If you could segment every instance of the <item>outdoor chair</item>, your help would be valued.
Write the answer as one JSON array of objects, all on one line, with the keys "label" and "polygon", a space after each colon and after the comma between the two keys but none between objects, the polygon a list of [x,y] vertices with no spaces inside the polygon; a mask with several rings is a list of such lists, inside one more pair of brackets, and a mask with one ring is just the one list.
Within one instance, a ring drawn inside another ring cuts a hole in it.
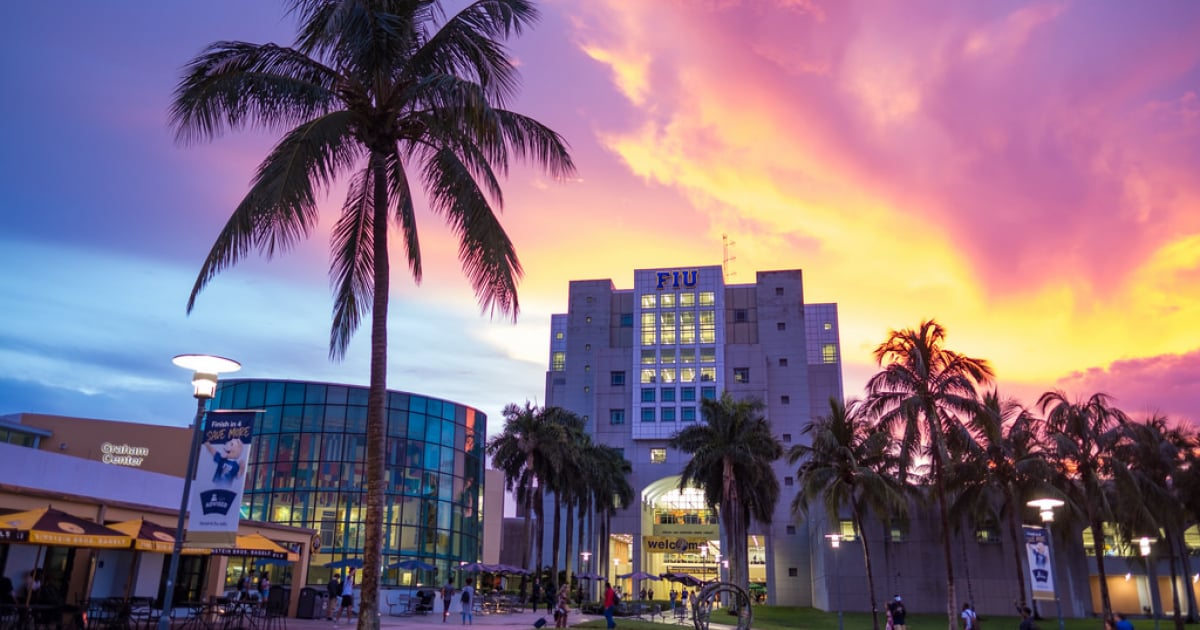
[{"label": "outdoor chair", "polygon": [[413,614],[412,605],[412,600],[411,596],[405,595],[398,595],[393,597],[389,597],[387,601],[389,609],[389,616],[410,616]]}]

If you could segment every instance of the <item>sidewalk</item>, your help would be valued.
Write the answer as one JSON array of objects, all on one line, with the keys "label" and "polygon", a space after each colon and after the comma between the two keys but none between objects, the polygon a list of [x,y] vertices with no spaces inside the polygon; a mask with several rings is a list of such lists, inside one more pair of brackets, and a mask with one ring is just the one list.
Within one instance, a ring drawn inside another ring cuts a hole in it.
[{"label": "sidewalk", "polygon": [[[539,618],[545,618],[546,624],[542,630],[552,630],[554,623],[553,616],[549,611],[541,610],[535,613],[530,611],[500,614],[474,615],[472,626],[520,628],[532,629]],[[452,612],[444,624],[440,611],[427,615],[416,615],[400,617],[384,615],[380,616],[380,627],[385,628],[426,627],[431,629],[437,627],[449,629],[462,627],[461,614]],[[333,622],[322,619],[306,619],[288,618],[287,622],[289,630],[331,630],[335,628]],[[573,625],[595,619],[603,619],[603,616],[582,614],[577,610],[573,610],[568,619],[568,624]],[[340,630],[353,630],[356,622],[348,623],[344,621],[336,627]]]}]

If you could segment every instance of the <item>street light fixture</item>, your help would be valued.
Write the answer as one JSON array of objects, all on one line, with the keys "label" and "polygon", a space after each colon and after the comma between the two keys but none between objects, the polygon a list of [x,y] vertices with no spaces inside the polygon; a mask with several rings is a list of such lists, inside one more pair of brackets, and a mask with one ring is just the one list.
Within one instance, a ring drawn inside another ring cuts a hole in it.
[{"label": "street light fixture", "polygon": [[1058,619],[1059,630],[1064,630],[1065,626],[1061,601],[1061,595],[1058,584],[1057,573],[1057,568],[1053,562],[1054,554],[1054,546],[1052,538],[1052,523],[1054,519],[1054,510],[1066,504],[1063,500],[1052,498],[1042,498],[1029,501],[1026,504],[1037,509],[1045,527],[1048,551],[1049,555],[1052,560],[1052,576]]},{"label": "street light fixture", "polygon": [[206,403],[214,396],[219,373],[230,373],[239,370],[241,366],[237,361],[218,356],[195,354],[176,355],[171,361],[176,365],[193,371],[192,381],[194,389],[194,396],[197,400],[197,410],[193,425],[192,436],[177,522],[175,537],[169,564],[162,608],[158,623],[158,630],[170,630],[175,586],[175,580],[183,545],[186,514],[189,506],[191,483],[194,476]]},{"label": "street light fixture", "polygon": [[843,613],[841,607],[839,592],[840,590],[838,564],[838,551],[843,536],[839,534],[827,534],[825,537],[829,540],[831,548],[835,551],[833,552],[834,560],[834,598],[836,603],[838,619],[838,626],[839,630],[843,630]]}]

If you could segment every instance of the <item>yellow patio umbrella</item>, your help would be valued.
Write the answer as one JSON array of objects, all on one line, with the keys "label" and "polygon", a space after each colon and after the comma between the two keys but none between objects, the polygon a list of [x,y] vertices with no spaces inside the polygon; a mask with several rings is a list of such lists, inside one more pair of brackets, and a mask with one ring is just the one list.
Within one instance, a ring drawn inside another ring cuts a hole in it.
[{"label": "yellow patio umbrella", "polygon": [[129,548],[133,542],[131,536],[98,523],[81,518],[48,506],[48,507],[0,516],[0,541],[25,543],[41,545],[99,548]]},{"label": "yellow patio umbrella", "polygon": [[212,555],[259,558],[270,558],[294,562],[299,561],[299,554],[290,551],[260,534],[255,533],[247,535],[237,535],[234,548],[211,548]]},{"label": "yellow patio umbrella", "polygon": [[[169,554],[173,551],[175,540],[174,531],[162,525],[142,518],[109,524],[110,528],[123,533],[131,537],[134,554],[133,571],[130,575],[125,590],[126,600],[131,596],[133,586],[136,581],[140,566],[137,559],[142,552]],[[209,549],[184,547],[180,552],[185,555],[206,555],[210,553]]]}]

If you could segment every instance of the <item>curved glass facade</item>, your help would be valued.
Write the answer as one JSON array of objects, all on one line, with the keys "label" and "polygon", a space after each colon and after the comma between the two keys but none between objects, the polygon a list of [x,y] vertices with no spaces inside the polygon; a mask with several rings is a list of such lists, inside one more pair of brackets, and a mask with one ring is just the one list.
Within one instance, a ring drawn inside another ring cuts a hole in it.
[{"label": "curved glass facade", "polygon": [[[315,529],[321,542],[311,560],[309,583],[322,583],[330,573],[326,563],[362,558],[366,507],[366,411],[368,388],[309,382],[253,379],[222,379],[209,409],[263,409],[256,424],[241,517]],[[482,547],[481,485],[484,471],[485,414],[464,405],[410,393],[389,391],[387,406],[383,567],[405,560],[419,560],[437,567],[437,573],[393,569],[383,572],[383,585],[431,584],[464,561],[478,561]]]}]

